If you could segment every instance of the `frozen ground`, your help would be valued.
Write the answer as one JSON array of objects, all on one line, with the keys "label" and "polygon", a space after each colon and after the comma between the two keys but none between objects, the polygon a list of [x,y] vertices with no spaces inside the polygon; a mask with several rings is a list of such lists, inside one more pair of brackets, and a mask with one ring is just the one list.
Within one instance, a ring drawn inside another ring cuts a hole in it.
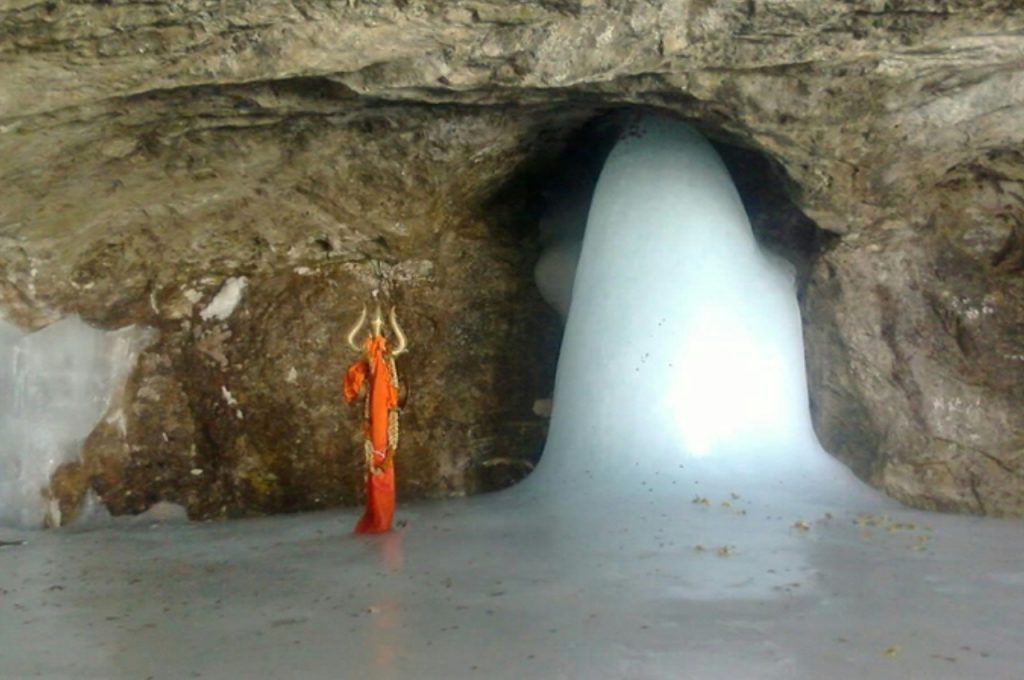
[{"label": "frozen ground", "polygon": [[937,679],[1024,678],[1024,528],[1018,523],[901,511],[858,518],[855,512],[795,505],[773,507],[730,497],[705,497],[670,482],[576,512],[554,514],[530,485],[489,497],[408,507],[398,514],[405,525],[389,536],[353,537],[354,511],[235,522],[146,526],[125,523],[85,533],[0,531],[0,540],[26,543],[0,548],[0,678],[510,678]]}]

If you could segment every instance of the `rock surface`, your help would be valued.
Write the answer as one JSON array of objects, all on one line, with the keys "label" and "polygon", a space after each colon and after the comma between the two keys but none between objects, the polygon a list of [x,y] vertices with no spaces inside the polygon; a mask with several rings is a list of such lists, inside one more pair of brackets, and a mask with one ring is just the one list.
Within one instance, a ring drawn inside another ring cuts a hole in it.
[{"label": "rock surface", "polygon": [[901,500],[922,507],[1001,515],[1024,515],[1024,271],[1024,164],[1019,156],[990,156],[988,166],[969,165],[953,168],[941,185],[937,205],[921,215],[917,228],[889,227],[842,243],[819,259],[809,286],[807,311],[810,367],[819,430],[825,447],[853,465],[854,469]]},{"label": "rock surface", "polygon": [[[763,214],[766,236],[804,254],[808,359],[816,421],[827,447],[891,493],[912,504],[995,514],[1024,514],[1024,443],[1021,155],[1024,151],[1024,12],[1016,0],[778,1],[678,0],[411,0],[73,3],[14,0],[0,12],[0,310],[25,327],[38,327],[73,311],[104,328],[139,322],[161,331],[132,380],[128,435],[96,429],[77,470],[66,471],[57,485],[70,497],[88,483],[115,512],[140,512],[159,500],[181,503],[195,517],[289,510],[358,501],[358,414],[337,402],[337,378],[347,362],[342,331],[375,289],[398,306],[414,346],[399,366],[410,388],[399,471],[404,497],[456,494],[493,488],[525,474],[541,447],[546,422],[531,411],[536,400],[549,396],[559,324],[531,288],[536,202],[531,180],[585,121],[618,106],[647,106],[694,120],[713,138],[756,152],[803,213],[828,233],[794,245],[789,226],[806,221],[786,209]],[[200,315],[227,280],[247,278],[238,307],[225,320]]]}]

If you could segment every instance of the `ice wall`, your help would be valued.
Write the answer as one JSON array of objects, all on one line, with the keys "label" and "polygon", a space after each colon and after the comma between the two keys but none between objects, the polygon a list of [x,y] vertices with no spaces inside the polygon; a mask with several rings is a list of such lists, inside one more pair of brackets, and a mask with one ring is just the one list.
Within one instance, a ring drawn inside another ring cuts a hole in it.
[{"label": "ice wall", "polygon": [[[695,484],[763,495],[785,492],[831,497],[860,492],[860,483],[819,448],[809,420],[801,328],[792,268],[784,261],[759,251],[740,198],[724,165],[710,144],[691,127],[675,121],[649,116],[631,123],[607,160],[594,193],[574,282],[556,382],[553,417],[547,446],[533,484],[548,487],[552,493],[600,493],[631,489],[634,481],[683,477]],[[570,277],[547,270],[545,280],[556,282]]]},{"label": "ice wall", "polygon": [[107,333],[89,326],[74,315],[28,335],[7,322],[0,321],[0,524],[40,527],[47,513],[58,512],[46,500],[44,492],[55,469],[63,463],[77,459],[83,442],[117,396],[140,350],[149,340],[151,333],[133,326]]}]

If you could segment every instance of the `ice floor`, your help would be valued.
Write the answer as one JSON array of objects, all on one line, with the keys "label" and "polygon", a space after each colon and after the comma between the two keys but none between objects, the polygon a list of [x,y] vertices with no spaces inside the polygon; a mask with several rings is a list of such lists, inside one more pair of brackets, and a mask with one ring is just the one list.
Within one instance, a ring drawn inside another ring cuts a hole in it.
[{"label": "ice floor", "polygon": [[382,537],[354,537],[354,512],[332,512],[258,520],[200,524],[142,525],[124,521],[92,532],[0,532],[0,670],[2,678],[597,678],[857,679],[1024,678],[1024,526],[1018,523],[895,510],[867,514],[789,503],[777,506],[679,488],[680,479],[664,482],[577,512],[554,513],[531,485],[487,497],[401,508],[399,530]]}]

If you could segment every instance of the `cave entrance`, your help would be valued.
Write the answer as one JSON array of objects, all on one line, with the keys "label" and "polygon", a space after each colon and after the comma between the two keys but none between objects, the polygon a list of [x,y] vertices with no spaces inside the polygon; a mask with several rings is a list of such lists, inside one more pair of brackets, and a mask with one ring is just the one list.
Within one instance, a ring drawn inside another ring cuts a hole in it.
[{"label": "cave entrance", "polygon": [[[663,449],[681,446],[690,456],[701,457],[717,449],[752,449],[784,445],[799,430],[810,448],[818,450],[810,424],[797,297],[818,254],[830,239],[790,201],[783,172],[764,154],[717,140],[710,147],[695,129],[645,111],[616,111],[595,117],[568,135],[560,152],[530,167],[516,182],[531,192],[530,210],[540,251],[535,272],[539,292],[567,325],[565,340],[586,357],[566,357],[566,346],[541,348],[536,356],[561,356],[548,452],[580,440],[577,432],[601,432],[599,441],[640,442],[641,447]],[[647,121],[659,120],[673,130],[655,130],[667,148],[680,135],[693,135],[679,149],[705,156],[697,162],[668,158],[648,142],[629,140],[647,136]],[[579,285],[588,285],[586,309],[570,312]],[[647,147],[625,159],[629,145]],[[581,254],[590,271],[578,273]],[[594,210],[612,210],[611,216],[594,215]],[[685,200],[672,199],[674,192],[687,195]],[[664,439],[670,431],[679,441]],[[596,223],[605,233],[593,234]]]}]

